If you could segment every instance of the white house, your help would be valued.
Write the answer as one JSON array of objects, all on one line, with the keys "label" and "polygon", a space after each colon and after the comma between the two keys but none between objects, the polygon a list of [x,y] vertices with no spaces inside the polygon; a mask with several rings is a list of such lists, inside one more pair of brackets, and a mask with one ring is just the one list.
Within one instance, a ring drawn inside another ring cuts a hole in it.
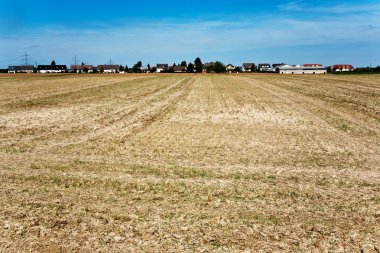
[{"label": "white house", "polygon": [[339,72],[343,72],[354,71],[354,67],[350,64],[336,64],[338,65],[333,65],[332,67],[332,71]]},{"label": "white house", "polygon": [[118,65],[110,65],[104,64],[106,65],[98,65],[98,71],[105,73],[117,73],[119,70],[120,66]]},{"label": "white house", "polygon": [[38,67],[37,69],[39,73],[44,73],[42,74],[49,73],[65,73],[67,69],[66,65],[38,65]]},{"label": "white house", "polygon": [[287,65],[279,66],[276,68],[276,72],[280,74],[325,74],[327,73],[327,69],[321,65],[319,64],[318,64],[311,66],[311,64],[307,64],[303,65]]}]

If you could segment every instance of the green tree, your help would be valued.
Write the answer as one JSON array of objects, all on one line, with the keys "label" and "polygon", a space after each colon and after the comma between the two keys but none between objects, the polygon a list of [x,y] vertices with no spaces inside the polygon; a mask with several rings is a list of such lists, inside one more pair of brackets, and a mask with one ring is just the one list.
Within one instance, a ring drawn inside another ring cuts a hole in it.
[{"label": "green tree", "polygon": [[206,68],[206,72],[209,73],[215,72],[215,68],[214,65],[208,65]]},{"label": "green tree", "polygon": [[187,66],[187,62],[186,61],[182,61],[181,63],[181,67],[182,66],[186,67]]},{"label": "green tree", "polygon": [[203,69],[203,65],[201,59],[198,57],[197,57],[194,62],[196,72],[199,73],[201,73]]},{"label": "green tree", "polygon": [[193,73],[194,71],[194,65],[190,62],[188,65],[187,70],[189,73]]},{"label": "green tree", "polygon": [[153,73],[157,72],[157,67],[153,67],[151,71]]},{"label": "green tree", "polygon": [[252,64],[251,67],[251,72],[256,72],[256,68],[255,64]]},{"label": "green tree", "polygon": [[225,73],[226,71],[226,67],[222,62],[218,61],[216,61],[214,65],[215,71],[217,73]]},{"label": "green tree", "polygon": [[125,72],[128,72],[129,70],[128,65],[126,65],[125,68]]},{"label": "green tree", "polygon": [[141,69],[142,65],[140,60],[139,62],[132,66],[134,67],[131,69],[133,69],[133,73],[141,73]]},{"label": "green tree", "polygon": [[52,59],[51,66],[56,66],[56,63],[54,59],[53,61]]},{"label": "green tree", "polygon": [[234,72],[235,72],[237,73],[242,72],[241,68],[239,67],[235,67]]},{"label": "green tree", "polygon": [[123,66],[121,64],[119,67],[119,71],[122,72],[125,70]]}]

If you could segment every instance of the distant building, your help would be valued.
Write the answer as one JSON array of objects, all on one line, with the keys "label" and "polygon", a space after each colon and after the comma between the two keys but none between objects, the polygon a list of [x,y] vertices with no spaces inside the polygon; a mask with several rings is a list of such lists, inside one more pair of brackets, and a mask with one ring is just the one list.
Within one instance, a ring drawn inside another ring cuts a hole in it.
[{"label": "distant building", "polygon": [[287,64],[284,63],[274,63],[276,64],[272,64],[272,68],[275,69],[278,67],[279,67]]},{"label": "distant building", "polygon": [[157,71],[156,69],[157,73],[158,73],[166,71],[170,70],[169,69],[169,64],[158,64],[156,65]]},{"label": "distant building", "polygon": [[62,73],[66,72],[67,68],[66,65],[38,65],[37,69],[38,73]]},{"label": "distant building", "polygon": [[353,65],[349,64],[336,64],[338,65],[333,65],[332,67],[332,71],[339,72],[343,72],[354,71],[354,69]]},{"label": "distant building", "polygon": [[22,66],[9,66],[8,69],[8,73],[33,73],[34,67],[34,66],[29,65],[26,65]]},{"label": "distant building", "polygon": [[99,71],[103,71],[103,73],[115,73],[119,71],[120,66],[118,65],[98,65],[98,69]]},{"label": "distant building", "polygon": [[325,74],[327,73],[327,69],[321,65],[319,66],[309,66],[310,64],[305,65],[283,65],[276,68],[275,71],[280,74]]},{"label": "distant building", "polygon": [[185,66],[173,66],[172,69],[174,73],[185,73],[187,69]]},{"label": "distant building", "polygon": [[140,68],[142,74],[143,73],[150,73],[151,69],[151,68],[147,66],[143,66]]},{"label": "distant building", "polygon": [[230,73],[234,72],[235,68],[235,66],[231,64],[228,64],[226,67],[226,72]]},{"label": "distant building", "polygon": [[71,65],[70,68],[70,70],[75,71],[78,73],[81,72],[86,72],[90,73],[94,71],[94,66],[92,65]]},{"label": "distant building", "polygon": [[258,64],[258,70],[262,72],[273,72],[273,70],[270,64],[266,63],[260,63],[262,64]]},{"label": "distant building", "polygon": [[324,65],[320,64],[304,64],[301,66],[308,67],[321,67]]},{"label": "distant building", "polygon": [[205,68],[210,67],[214,67],[215,66],[215,62],[208,62],[203,64],[205,65],[204,66]]},{"label": "distant building", "polygon": [[255,63],[243,63],[242,65],[244,73],[245,72],[251,72],[253,67],[254,70],[255,66]]}]

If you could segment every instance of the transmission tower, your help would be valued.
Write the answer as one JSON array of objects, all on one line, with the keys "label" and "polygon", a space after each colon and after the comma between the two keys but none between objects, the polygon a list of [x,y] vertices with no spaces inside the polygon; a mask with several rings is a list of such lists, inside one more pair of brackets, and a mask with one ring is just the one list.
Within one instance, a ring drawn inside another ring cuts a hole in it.
[{"label": "transmission tower", "polygon": [[21,56],[22,58],[22,63],[24,66],[28,66],[29,64],[30,58],[31,60],[30,54],[29,56],[26,52]]},{"label": "transmission tower", "polygon": [[77,56],[74,56],[73,59],[75,67],[76,66],[78,65],[78,60]]},{"label": "transmission tower", "polygon": [[112,63],[112,59],[109,60],[109,65],[112,65],[113,61]]}]

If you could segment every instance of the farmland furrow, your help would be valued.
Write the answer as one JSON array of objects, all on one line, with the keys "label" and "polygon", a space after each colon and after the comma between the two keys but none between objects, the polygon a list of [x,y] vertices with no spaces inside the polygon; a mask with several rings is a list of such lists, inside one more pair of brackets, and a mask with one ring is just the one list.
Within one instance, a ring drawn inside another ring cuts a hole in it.
[{"label": "farmland furrow", "polygon": [[[74,138],[66,139],[62,140],[47,147],[50,150],[55,150],[63,148],[67,146],[77,146],[86,143],[95,142],[100,139],[106,138],[116,135],[119,143],[125,141],[125,140],[120,139],[120,134],[124,132],[135,131],[141,123],[143,128],[144,126],[143,120],[148,120],[152,117],[152,113],[156,110],[161,111],[162,107],[154,108],[155,104],[160,96],[165,99],[161,103],[166,103],[166,97],[171,94],[171,91],[179,86],[182,86],[185,78],[180,79],[180,80],[168,85],[161,89],[159,89],[155,92],[148,95],[133,103],[133,106],[130,106],[128,110],[122,109],[106,117],[107,120],[102,120],[101,126],[98,126],[95,130]],[[39,150],[37,152],[45,152]]]},{"label": "farmland furrow", "polygon": [[[105,87],[116,84],[127,82],[131,82],[142,79],[148,79],[153,77],[142,76],[140,77],[130,77],[121,79],[117,78],[113,80],[106,80],[99,78],[94,85],[94,80],[88,79],[78,79],[83,81],[83,83],[78,83],[77,87],[66,87],[64,82],[60,87],[55,87],[51,92],[48,88],[47,90],[42,87],[38,91],[30,90],[19,90],[18,96],[14,96],[10,97],[5,90],[3,94],[7,96],[0,99],[0,106],[7,106],[13,108],[18,106],[18,105],[27,103],[28,101],[32,102],[33,100],[40,99],[52,99],[70,95],[77,93],[81,93],[84,91]],[[10,91],[14,92],[18,90],[16,86]],[[43,82],[48,82],[49,80],[42,79]],[[8,100],[13,99],[13,102]],[[33,86],[30,83],[29,86]],[[91,82],[88,81],[91,80]]]},{"label": "farmland furrow", "polygon": [[[341,142],[347,143],[347,146],[354,146],[360,150],[365,153],[373,153],[375,150],[370,149],[365,140],[356,137],[346,132],[338,130],[337,128],[328,123],[320,113],[315,113],[315,108],[313,110],[313,106],[324,111],[328,111],[329,114],[332,113],[336,114],[336,112],[325,106],[321,103],[316,102],[310,99],[305,98],[304,96],[299,94],[266,82],[261,82],[247,78],[243,77],[239,77],[239,80],[247,82],[258,87],[263,90],[273,95],[273,96],[278,97],[285,102],[284,105],[289,106],[295,111],[299,111],[303,114],[308,118],[313,120],[314,122],[318,122],[318,124],[326,133],[330,132],[331,135],[339,136]],[[311,104],[311,106],[306,107],[305,102]]]}]

